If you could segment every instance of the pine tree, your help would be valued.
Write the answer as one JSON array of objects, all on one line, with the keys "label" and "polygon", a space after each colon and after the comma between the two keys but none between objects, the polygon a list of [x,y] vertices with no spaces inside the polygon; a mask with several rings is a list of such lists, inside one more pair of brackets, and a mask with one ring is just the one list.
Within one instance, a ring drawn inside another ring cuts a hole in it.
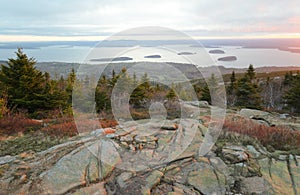
[{"label": "pine tree", "polygon": [[290,86],[292,82],[293,78],[293,74],[291,70],[289,73],[288,71],[285,75],[283,84],[286,86]]},{"label": "pine tree", "polygon": [[233,106],[234,106],[236,102],[236,98],[237,84],[237,80],[235,74],[235,72],[233,71],[230,78],[230,83],[227,89],[227,101],[228,105]]},{"label": "pine tree", "polygon": [[72,68],[72,69],[68,76],[67,80],[67,84],[66,89],[65,88],[68,98],[68,104],[71,105],[72,103],[72,98],[73,86],[76,80],[76,74],[74,68]]},{"label": "pine tree", "polygon": [[69,106],[71,106],[71,102],[69,102],[69,94],[64,89],[60,89],[59,84],[59,82],[55,80],[51,80],[50,77],[49,73],[46,72],[45,75],[46,80],[44,92],[44,101],[46,102],[45,107],[45,109],[50,109],[48,110],[55,109],[61,109],[61,111],[62,111]]},{"label": "pine tree", "polygon": [[105,75],[101,77],[101,78],[98,82],[96,89],[95,94],[96,110],[98,113],[102,111],[111,109],[110,94],[108,90],[108,80],[107,80]]},{"label": "pine tree", "polygon": [[286,93],[284,97],[289,108],[294,112],[300,113],[300,75],[294,76],[291,83],[291,87]]},{"label": "pine tree", "polygon": [[8,62],[8,66],[1,65],[1,69],[0,80],[3,84],[5,86],[8,97],[8,105],[11,107],[15,107],[19,108],[26,109],[30,112],[33,112],[38,109],[44,109],[46,102],[44,102],[44,90],[45,78],[41,71],[37,70],[34,66],[37,62],[32,58],[28,58],[26,54],[23,53],[22,49],[19,48],[15,55],[17,55],[16,59],[10,58]]},{"label": "pine tree", "polygon": [[247,76],[244,77],[238,80],[237,86],[237,90],[236,94],[237,96],[237,100],[236,104],[237,106],[251,108],[260,109],[262,103],[260,95],[258,91],[257,85],[252,83],[249,77]]},{"label": "pine tree", "polygon": [[237,80],[235,76],[235,72],[233,71],[231,76],[230,79],[230,85],[228,89],[229,94],[233,94],[235,89],[236,89],[237,85],[236,87],[237,83],[236,82]]},{"label": "pine tree", "polygon": [[201,89],[201,96],[200,100],[205,101],[206,101],[211,104],[211,97],[209,88],[207,84],[202,88]]},{"label": "pine tree", "polygon": [[139,85],[135,88],[130,97],[130,104],[132,104],[136,107],[146,107],[146,103],[151,97],[150,83],[149,79],[147,75],[147,73],[145,73],[142,77],[138,83]]},{"label": "pine tree", "polygon": [[172,89],[170,89],[166,95],[166,98],[170,101],[174,101],[175,100],[177,96],[174,90]]},{"label": "pine tree", "polygon": [[212,96],[215,96],[217,93],[218,87],[218,83],[217,79],[214,74],[211,74],[211,76],[208,80],[206,85],[205,83],[205,85],[201,90],[201,96],[200,100],[206,101],[211,104],[212,102]]},{"label": "pine tree", "polygon": [[247,78],[248,76],[251,81],[254,79],[255,79],[256,74],[254,68],[252,64],[250,64],[247,70],[246,74]]}]

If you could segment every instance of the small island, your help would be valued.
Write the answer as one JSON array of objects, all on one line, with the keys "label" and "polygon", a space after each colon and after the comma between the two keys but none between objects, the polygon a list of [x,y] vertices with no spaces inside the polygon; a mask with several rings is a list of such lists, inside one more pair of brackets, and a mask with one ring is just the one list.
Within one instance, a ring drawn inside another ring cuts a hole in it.
[{"label": "small island", "polygon": [[218,61],[236,61],[237,59],[237,57],[235,56],[228,56],[224,57],[218,58]]},{"label": "small island", "polygon": [[218,49],[213,49],[215,50],[210,50],[209,53],[212,54],[224,54],[226,53],[222,50]]},{"label": "small island", "polygon": [[144,56],[144,58],[161,58],[161,56],[159,55],[147,55],[149,56]]},{"label": "small island", "polygon": [[116,57],[114,58],[104,58],[94,59],[90,59],[90,61],[95,62],[101,62],[116,61],[129,61],[134,59],[130,57]]},{"label": "small island", "polygon": [[189,52],[181,52],[177,54],[180,55],[193,55],[197,53]]}]

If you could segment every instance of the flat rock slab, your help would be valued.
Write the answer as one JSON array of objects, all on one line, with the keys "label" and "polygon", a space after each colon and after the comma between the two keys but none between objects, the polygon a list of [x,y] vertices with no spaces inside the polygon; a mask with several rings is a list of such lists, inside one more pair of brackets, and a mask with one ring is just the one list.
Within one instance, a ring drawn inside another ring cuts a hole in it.
[{"label": "flat rock slab", "polygon": [[100,140],[87,146],[83,146],[73,151],[59,160],[51,169],[41,174],[41,178],[42,180],[41,185],[45,192],[49,194],[63,194],[76,187],[88,184],[92,180],[101,180],[107,176],[113,170],[115,166],[120,160],[120,159],[113,143],[109,141]]}]

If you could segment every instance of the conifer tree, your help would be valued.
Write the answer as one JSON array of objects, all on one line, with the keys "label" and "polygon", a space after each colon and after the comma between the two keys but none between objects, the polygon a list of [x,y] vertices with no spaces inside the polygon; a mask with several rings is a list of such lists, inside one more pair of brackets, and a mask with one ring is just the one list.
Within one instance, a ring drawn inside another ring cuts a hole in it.
[{"label": "conifer tree", "polygon": [[236,82],[237,80],[235,76],[235,72],[233,71],[230,78],[230,84],[228,90],[229,94],[233,94],[235,89],[236,89],[236,85],[237,83]]},{"label": "conifer tree", "polygon": [[227,89],[227,101],[228,105],[233,106],[234,106],[236,102],[236,98],[237,84],[237,80],[235,74],[235,72],[233,71],[230,78],[230,83]]},{"label": "conifer tree", "polygon": [[151,98],[150,95],[151,97],[150,83],[149,79],[147,75],[147,73],[145,73],[141,78],[138,86],[135,88],[130,97],[130,103],[137,107],[145,106],[146,102]]},{"label": "conifer tree", "polygon": [[212,100],[211,95],[215,96],[218,88],[218,84],[217,79],[214,74],[211,74],[211,76],[208,80],[204,87],[202,88],[201,92],[201,96],[203,96],[199,99],[205,101],[206,101],[211,104],[212,102]]},{"label": "conifer tree", "polygon": [[246,75],[246,77],[247,75],[252,82],[253,78],[254,80],[256,75],[254,68],[252,64],[250,64],[247,70]]},{"label": "conifer tree", "polygon": [[248,76],[246,76],[238,80],[237,86],[237,90],[236,94],[237,96],[237,100],[236,104],[237,106],[251,108],[260,109],[262,104],[260,95],[258,91],[257,85],[253,84]]},{"label": "conifer tree", "polygon": [[291,87],[286,93],[284,97],[288,106],[291,110],[291,111],[295,112],[300,113],[300,75],[295,75],[291,82]]},{"label": "conifer tree", "polygon": [[170,89],[166,95],[166,98],[171,101],[175,100],[177,96],[174,90],[172,89]]},{"label": "conifer tree", "polygon": [[67,80],[66,91],[68,98],[68,104],[71,105],[72,103],[72,98],[73,86],[75,82],[76,78],[76,74],[74,68],[72,68],[72,69],[68,76]]},{"label": "conifer tree", "polygon": [[5,86],[8,97],[8,105],[11,107],[15,107],[19,108],[26,109],[30,112],[33,112],[38,109],[44,109],[46,102],[44,102],[44,90],[45,78],[42,72],[36,69],[34,66],[36,63],[35,59],[26,57],[28,56],[24,53],[20,47],[16,53],[16,59],[10,58],[8,61],[8,66],[1,65],[1,69],[0,80],[3,84]]},{"label": "conifer tree", "polygon": [[107,80],[105,75],[99,79],[96,89],[95,94],[96,110],[98,113],[102,111],[107,110],[111,108],[110,95],[109,91],[108,90],[109,85],[108,84],[109,81]]}]

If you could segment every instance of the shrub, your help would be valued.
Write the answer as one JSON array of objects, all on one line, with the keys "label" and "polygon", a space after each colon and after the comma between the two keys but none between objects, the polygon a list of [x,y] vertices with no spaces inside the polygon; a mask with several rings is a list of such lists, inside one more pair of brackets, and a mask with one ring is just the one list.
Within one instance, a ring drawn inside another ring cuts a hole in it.
[{"label": "shrub", "polygon": [[117,121],[112,119],[101,119],[100,122],[101,128],[103,128],[114,127],[118,125]]},{"label": "shrub", "polygon": [[255,138],[261,142],[265,146],[271,146],[275,149],[281,150],[285,150],[298,149],[300,146],[300,132],[296,131],[283,127],[271,127],[251,121],[250,119],[236,118],[229,118],[231,119],[226,119],[222,129],[226,132],[234,132],[240,134],[249,136]]},{"label": "shrub", "polygon": [[103,119],[102,119],[98,121],[87,119],[80,119],[80,121],[78,121],[80,132],[79,131],[77,126],[72,118],[67,118],[63,119],[55,120],[54,123],[50,124],[42,129],[42,131],[47,133],[48,135],[60,137],[65,137],[65,136],[69,137],[77,135],[80,133],[89,132],[96,129],[101,128],[113,127],[117,125],[118,124],[115,120]]},{"label": "shrub", "polygon": [[27,118],[23,113],[19,113],[15,114],[8,114],[2,117],[4,118],[0,119],[0,134],[3,135],[12,135],[29,131],[35,131],[41,128],[42,126],[41,122]]},{"label": "shrub", "polygon": [[76,126],[74,122],[75,121],[70,121],[72,122],[67,122],[56,124],[55,124],[42,128],[42,131],[47,133],[47,134],[52,136],[63,137],[67,136],[69,137],[74,136],[78,134]]}]

